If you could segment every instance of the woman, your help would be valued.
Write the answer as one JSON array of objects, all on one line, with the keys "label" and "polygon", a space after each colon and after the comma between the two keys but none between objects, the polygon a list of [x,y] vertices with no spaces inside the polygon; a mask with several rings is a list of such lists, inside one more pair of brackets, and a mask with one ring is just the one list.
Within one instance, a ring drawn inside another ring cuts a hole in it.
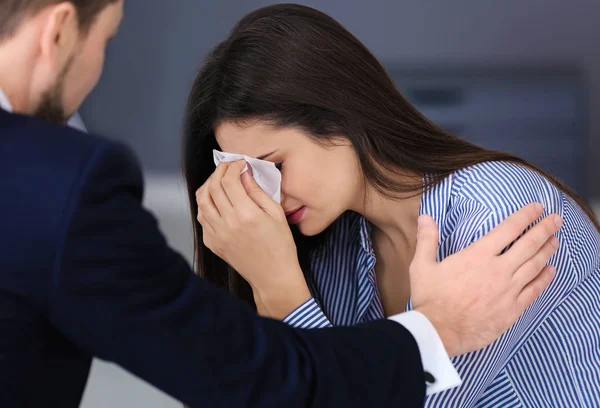
[{"label": "woman", "polygon": [[[408,271],[416,243],[419,214],[431,214],[441,229],[438,258],[447,258],[479,238],[517,209],[535,200],[543,203],[547,213],[560,213],[566,222],[555,240],[548,245],[561,245],[553,261],[558,274],[549,288],[505,335],[485,349],[456,358],[454,362],[464,381],[463,386],[429,397],[426,406],[476,407],[483,406],[572,407],[593,406],[600,400],[600,344],[598,326],[600,315],[600,225],[589,206],[565,185],[527,162],[506,153],[489,151],[452,136],[427,120],[402,97],[380,64],[359,41],[330,17],[304,6],[277,5],[257,10],[241,20],[226,40],[213,49],[193,87],[188,105],[185,146],[185,170],[193,215],[202,225],[196,225],[197,265],[203,276],[256,306],[259,313],[282,319],[292,325],[306,328],[354,324],[411,309]],[[220,229],[209,221],[253,199],[264,211],[273,211],[265,196],[251,189],[248,174],[242,175],[246,191],[234,185],[244,164],[213,167],[212,148],[276,162],[282,173],[282,207],[294,229],[294,238],[276,210],[271,216],[280,223],[265,224],[260,231],[280,239],[262,240],[270,259],[259,264],[234,234],[216,241]],[[254,271],[267,268],[261,280]],[[247,284],[228,264],[249,280]]]}]

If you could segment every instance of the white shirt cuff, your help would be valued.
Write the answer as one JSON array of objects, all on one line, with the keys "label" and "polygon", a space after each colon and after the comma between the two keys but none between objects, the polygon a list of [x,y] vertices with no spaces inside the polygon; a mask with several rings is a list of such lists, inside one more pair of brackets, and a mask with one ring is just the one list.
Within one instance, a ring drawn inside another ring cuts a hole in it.
[{"label": "white shirt cuff", "polygon": [[432,375],[426,375],[426,379],[434,380],[427,382],[426,394],[429,395],[459,386],[462,382],[446,351],[438,334],[431,322],[422,314],[416,311],[410,311],[405,313],[399,314],[388,318],[403,325],[413,336],[417,342],[425,372]]}]

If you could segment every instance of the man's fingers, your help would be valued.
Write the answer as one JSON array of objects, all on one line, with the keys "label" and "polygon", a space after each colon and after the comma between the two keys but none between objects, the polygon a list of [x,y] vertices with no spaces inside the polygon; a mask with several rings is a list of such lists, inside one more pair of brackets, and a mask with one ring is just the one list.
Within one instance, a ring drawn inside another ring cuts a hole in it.
[{"label": "man's fingers", "polygon": [[[513,242],[532,224],[543,214],[543,207],[538,203],[532,203],[522,208],[511,215],[481,239],[473,244],[474,246],[483,247],[491,254],[500,254],[503,249],[507,247]],[[545,240],[540,243],[541,246]]]},{"label": "man's fingers", "polygon": [[535,279],[525,286],[517,298],[516,305],[518,316],[520,316],[541,294],[550,284],[555,275],[555,269],[551,266],[546,266],[542,271]]},{"label": "man's fingers", "polygon": [[505,253],[501,257],[507,260],[510,264],[510,269],[514,270],[527,262],[535,256],[538,252],[559,229],[562,225],[562,218],[554,213],[546,217],[532,228],[522,237]]},{"label": "man's fingers", "polygon": [[439,232],[438,227],[434,219],[428,215],[421,215],[418,220],[419,224],[416,252],[413,261],[417,263],[429,263],[437,261],[437,253],[439,241]]},{"label": "man's fingers", "polygon": [[559,240],[553,236],[546,241],[546,242],[538,252],[537,254],[522,265],[515,273],[513,277],[513,280],[518,283],[518,289],[521,290],[538,276],[545,267],[550,259],[559,247]]}]

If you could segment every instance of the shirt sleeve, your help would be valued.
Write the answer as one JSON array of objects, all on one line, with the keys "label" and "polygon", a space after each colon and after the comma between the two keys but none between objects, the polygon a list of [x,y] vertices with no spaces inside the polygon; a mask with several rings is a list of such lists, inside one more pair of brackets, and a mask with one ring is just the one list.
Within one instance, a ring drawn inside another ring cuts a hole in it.
[{"label": "shirt sleeve", "polygon": [[[392,316],[388,319],[398,323],[408,330],[415,339],[419,349],[420,357],[424,367],[426,387],[426,394],[430,395],[460,385],[461,381],[456,370],[451,362],[439,335],[429,320],[419,312],[413,311]],[[289,314],[283,321],[294,327],[309,329],[333,327],[313,297]]]},{"label": "shirt sleeve", "polygon": [[311,298],[290,313],[283,321],[285,323],[293,327],[307,329],[332,327],[331,323],[317,303],[315,299]]},{"label": "shirt sleeve", "polygon": [[462,382],[446,351],[442,341],[432,323],[422,313],[415,311],[410,311],[405,313],[400,314],[389,317],[389,319],[401,324],[412,334],[416,341],[418,346],[425,374],[426,386],[426,395],[430,395],[459,386]]}]

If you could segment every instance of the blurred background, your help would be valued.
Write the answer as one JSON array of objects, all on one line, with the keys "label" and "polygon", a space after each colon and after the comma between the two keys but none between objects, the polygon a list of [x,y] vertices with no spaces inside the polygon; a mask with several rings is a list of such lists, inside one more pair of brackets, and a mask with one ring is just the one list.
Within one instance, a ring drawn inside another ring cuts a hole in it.
[{"label": "blurred background", "polygon": [[[358,37],[383,63],[407,98],[432,120],[457,134],[483,146],[513,152],[550,171],[579,192],[600,211],[600,48],[600,2],[588,0],[509,0],[490,2],[459,0],[400,1],[396,0],[320,0],[300,3],[312,6],[331,15]],[[89,131],[122,140],[132,146],[143,163],[147,186],[145,204],[156,216],[169,242],[191,261],[192,242],[191,227],[180,169],[180,141],[183,110],[191,83],[204,57],[216,43],[224,38],[237,20],[250,11],[275,2],[255,0],[125,0],[125,21],[119,35],[109,48],[104,75],[100,84],[82,108],[76,126],[85,126]],[[181,405],[152,387],[110,364],[95,360],[82,408],[121,407],[167,408]]]}]

